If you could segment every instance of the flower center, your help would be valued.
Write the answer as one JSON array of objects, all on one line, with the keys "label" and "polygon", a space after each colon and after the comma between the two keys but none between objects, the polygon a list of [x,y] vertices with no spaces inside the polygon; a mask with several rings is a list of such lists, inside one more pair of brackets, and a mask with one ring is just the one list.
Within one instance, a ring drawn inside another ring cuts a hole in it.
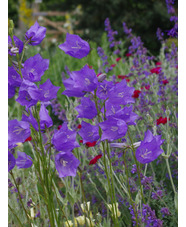
[{"label": "flower center", "polygon": [[18,135],[24,130],[24,129],[19,126],[15,126],[14,129],[16,129],[12,132],[15,133]]},{"label": "flower center", "polygon": [[66,161],[61,158],[60,161],[61,164],[65,167],[68,162],[69,161]]},{"label": "flower center", "polygon": [[117,131],[118,129],[118,127],[114,126],[112,126],[111,129],[111,131]]},{"label": "flower center", "polygon": [[118,93],[118,97],[122,97],[121,98],[124,96],[124,92],[120,92],[122,93]]}]

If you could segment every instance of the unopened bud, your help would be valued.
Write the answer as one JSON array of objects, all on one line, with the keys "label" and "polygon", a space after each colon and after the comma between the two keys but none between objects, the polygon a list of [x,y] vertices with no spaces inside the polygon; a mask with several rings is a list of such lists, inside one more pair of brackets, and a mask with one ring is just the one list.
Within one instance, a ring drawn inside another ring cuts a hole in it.
[{"label": "unopened bud", "polygon": [[98,77],[98,81],[101,82],[106,78],[106,74],[104,73],[100,74]]},{"label": "unopened bud", "polygon": [[167,117],[168,119],[169,117],[171,113],[172,112],[168,109],[167,108],[165,112]]},{"label": "unopened bud", "polygon": [[16,47],[12,47],[10,50],[12,54],[14,54],[19,53],[19,49]]}]

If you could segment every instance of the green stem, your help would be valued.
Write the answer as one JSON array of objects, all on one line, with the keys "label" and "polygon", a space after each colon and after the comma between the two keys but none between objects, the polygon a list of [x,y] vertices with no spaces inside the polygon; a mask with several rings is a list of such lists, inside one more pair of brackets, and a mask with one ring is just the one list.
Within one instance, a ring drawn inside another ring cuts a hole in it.
[{"label": "green stem", "polygon": [[11,211],[17,219],[21,227],[24,227],[21,222],[20,220],[14,211],[8,203],[8,206]]},{"label": "green stem", "polygon": [[173,181],[171,172],[169,164],[168,159],[164,159],[166,160],[166,163],[168,171],[169,176],[171,183],[174,193],[175,194],[177,194],[174,183]]}]

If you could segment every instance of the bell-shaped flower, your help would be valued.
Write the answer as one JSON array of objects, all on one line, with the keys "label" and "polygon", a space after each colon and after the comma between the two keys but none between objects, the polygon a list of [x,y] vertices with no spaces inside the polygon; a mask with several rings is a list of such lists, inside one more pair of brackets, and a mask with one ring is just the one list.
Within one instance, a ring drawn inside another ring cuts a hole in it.
[{"label": "bell-shaped flower", "polygon": [[109,91],[114,85],[112,81],[108,81],[104,80],[103,82],[99,83],[97,90],[97,93],[96,93],[99,98],[105,100],[108,98]]},{"label": "bell-shaped flower", "polygon": [[33,116],[31,111],[30,110],[30,115],[28,116],[24,114],[22,116],[22,121],[24,121],[30,123],[37,132],[39,130],[38,126],[38,122],[37,121]]},{"label": "bell-shaped flower", "polygon": [[60,88],[61,87],[54,86],[51,82],[49,78],[47,81],[39,86],[40,94],[40,99],[42,102],[46,102],[57,97],[57,93]]},{"label": "bell-shaped flower", "polygon": [[52,139],[52,143],[54,146],[56,150],[61,151],[66,151],[64,152],[70,151],[79,146],[78,142],[76,140],[76,132],[68,129],[67,123],[65,122],[60,129],[61,130],[55,131],[55,132]]},{"label": "bell-shaped flower", "polygon": [[77,35],[67,33],[66,36],[66,41],[62,44],[59,45],[59,48],[65,52],[67,54],[75,58],[81,59],[81,58],[85,57],[89,54],[90,50],[90,46],[89,46],[88,42],[87,42],[83,40]]},{"label": "bell-shaped flower", "polygon": [[29,44],[33,46],[38,45],[40,44],[45,37],[46,35],[46,28],[39,25],[37,21],[36,21],[34,25],[30,27],[30,29],[26,32],[25,37],[26,40],[30,40]]},{"label": "bell-shaped flower", "polygon": [[55,162],[56,168],[59,174],[59,177],[64,177],[71,176],[75,177],[76,175],[78,165],[79,167],[80,161],[70,152],[65,152],[63,151],[59,153],[55,156]]},{"label": "bell-shaped flower", "polygon": [[30,127],[29,123],[27,122],[22,121],[18,121],[15,119],[13,120],[9,120],[8,125],[8,140],[11,147],[12,144],[15,148],[16,144],[17,143],[21,143],[25,141],[30,135],[31,134]]},{"label": "bell-shaped flower", "polygon": [[82,120],[81,127],[81,128],[78,133],[82,138],[83,140],[83,144],[85,144],[87,142],[93,142],[98,140],[99,138],[99,128],[98,126],[94,126],[90,124],[83,121]]},{"label": "bell-shaped flower", "polygon": [[16,161],[12,153],[8,151],[8,173],[10,171],[15,167]]},{"label": "bell-shaped flower", "polygon": [[46,127],[48,128],[52,126],[53,126],[53,122],[51,118],[48,113],[48,111],[44,105],[45,104],[41,104],[40,113],[39,111],[40,123],[40,127],[41,129],[45,129]]},{"label": "bell-shaped flower", "polygon": [[43,76],[45,71],[48,69],[49,65],[49,59],[43,59],[40,54],[36,54],[35,56],[29,58],[24,62],[24,66],[21,71],[22,71],[23,78],[32,82],[36,82],[40,81],[42,76]]},{"label": "bell-shaped flower", "polygon": [[23,106],[26,106],[28,108],[34,105],[39,101],[40,97],[40,92],[37,86],[33,83],[29,81],[25,80],[23,80],[23,82],[20,87],[19,91],[19,95],[17,99],[15,100]]},{"label": "bell-shaped flower", "polygon": [[102,141],[107,139],[111,141],[122,138],[126,134],[127,130],[127,126],[126,122],[120,119],[115,118],[111,117],[108,118],[108,119],[103,122],[99,124],[102,130],[101,142]]},{"label": "bell-shaped flower", "polygon": [[95,103],[91,101],[91,99],[87,97],[83,97],[81,100],[81,104],[76,107],[75,110],[79,112],[77,113],[79,113],[77,117],[80,118],[85,118],[90,119],[94,118],[97,114],[97,111]]},{"label": "bell-shaped flower", "polygon": [[16,160],[16,164],[18,168],[18,169],[23,168],[30,168],[32,165],[32,158],[24,153],[24,152],[17,151],[18,157]]},{"label": "bell-shaped flower", "polygon": [[22,82],[21,76],[17,73],[13,66],[9,67],[8,68],[8,83],[12,86],[16,87],[20,87],[20,86]]},{"label": "bell-shaped flower", "polygon": [[96,74],[94,70],[89,68],[86,64],[82,69],[78,71],[74,71],[70,72],[70,78],[69,78],[64,81],[63,82],[66,89],[62,94],[66,95],[70,97],[73,96],[78,97],[82,97],[87,93],[85,92],[90,92],[94,91],[97,87],[98,83],[98,80]]},{"label": "bell-shaped flower", "polygon": [[13,37],[15,45],[15,48],[14,47],[12,43],[12,40],[10,36],[8,36],[8,54],[12,56],[12,55],[16,55],[15,49],[16,48],[17,49],[17,53],[21,54],[20,53],[22,52],[23,48],[24,45],[22,41],[14,35]]},{"label": "bell-shaped flower", "polygon": [[132,97],[133,93],[135,89],[135,88],[127,86],[127,82],[124,80],[123,80],[119,83],[115,84],[115,86],[109,90],[109,95],[108,93],[109,101],[115,104],[124,105],[130,104],[135,102],[133,98]]},{"label": "bell-shaped flower", "polygon": [[136,158],[140,163],[144,164],[149,163],[153,161],[158,158],[158,156],[162,154],[163,152],[163,151],[160,147],[164,140],[161,139],[161,135],[153,136],[152,132],[149,130],[147,130],[145,134],[144,140],[140,142],[142,143],[140,145],[137,149],[136,152]]}]

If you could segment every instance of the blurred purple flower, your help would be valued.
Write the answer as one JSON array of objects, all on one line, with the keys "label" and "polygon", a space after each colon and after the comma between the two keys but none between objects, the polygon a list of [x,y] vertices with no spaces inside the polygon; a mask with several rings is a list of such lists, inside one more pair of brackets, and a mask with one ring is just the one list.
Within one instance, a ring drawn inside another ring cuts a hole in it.
[{"label": "blurred purple flower", "polygon": [[[11,154],[8,150],[8,173],[10,171],[15,167],[16,161],[13,155],[14,154]],[[12,184],[12,186],[13,186],[13,185]]]},{"label": "blurred purple flower", "polygon": [[27,155],[23,152],[17,151],[18,157],[16,160],[16,164],[18,168],[18,169],[23,168],[30,168],[32,165],[32,160],[31,162],[32,158],[31,157]]},{"label": "blurred purple flower", "polygon": [[14,35],[13,37],[15,44],[15,48],[14,47],[12,43],[12,40],[10,36],[8,36],[8,54],[12,56],[12,55],[16,55],[16,53],[15,54],[14,50],[16,47],[17,51],[15,51],[20,54],[22,52],[23,48],[24,45],[22,41]]}]

